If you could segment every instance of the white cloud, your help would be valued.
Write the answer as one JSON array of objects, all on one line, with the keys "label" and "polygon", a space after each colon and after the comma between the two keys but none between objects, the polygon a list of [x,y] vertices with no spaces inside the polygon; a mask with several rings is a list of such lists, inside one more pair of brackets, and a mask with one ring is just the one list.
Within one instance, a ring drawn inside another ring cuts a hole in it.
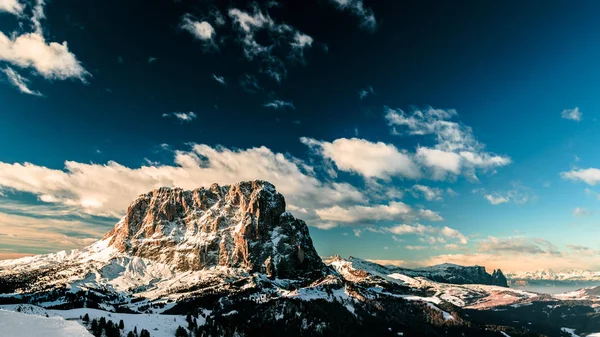
[{"label": "white cloud", "polygon": [[413,195],[418,196],[422,195],[426,200],[431,201],[435,200],[437,201],[441,201],[442,199],[443,190],[439,188],[435,188],[422,185],[418,184],[416,184],[411,188]]},{"label": "white cloud", "polygon": [[572,170],[567,172],[563,172],[560,174],[563,179],[573,180],[578,181],[582,181],[589,185],[594,186],[600,182],[600,169],[594,168],[588,168],[586,169],[582,169]]},{"label": "white cloud", "polygon": [[415,246],[409,245],[404,247],[405,248],[409,250],[415,250],[419,251],[420,250],[424,250],[428,248],[429,247],[423,246]]},{"label": "white cloud", "polygon": [[29,163],[21,164],[0,163],[0,186],[22,192],[32,193],[39,196],[44,200],[77,208],[88,214],[120,217],[125,212],[126,208],[136,196],[162,186],[174,186],[186,189],[193,189],[214,183],[229,184],[247,180],[263,179],[272,182],[285,197],[290,208],[305,209],[306,213],[299,214],[310,224],[327,228],[327,223],[316,223],[317,217],[314,213],[315,209],[366,201],[367,197],[354,187],[346,183],[322,182],[313,175],[313,169],[295,158],[276,153],[265,147],[236,150],[197,144],[189,151],[175,151],[175,165],[155,165],[130,168],[113,161],[103,164],[92,164],[66,161],[64,170],[50,168]]},{"label": "white cloud", "polygon": [[420,211],[419,209],[418,216],[419,218],[431,221],[443,221],[443,219],[438,213],[428,209],[421,209]]},{"label": "white cloud", "polygon": [[21,68],[32,68],[39,74],[47,79],[57,79],[62,80],[75,78],[85,82],[86,77],[90,75],[82,66],[74,54],[69,51],[66,41],[61,44],[54,42],[47,43],[40,33],[31,33],[14,36],[10,38],[0,31],[0,60],[5,61]]},{"label": "white cloud", "polygon": [[432,169],[433,177],[435,179],[444,179],[448,173],[459,174],[461,170],[462,163],[461,158],[458,154],[451,152],[423,147],[418,147],[415,158],[424,165]]},{"label": "white cloud", "polygon": [[382,265],[387,266],[396,266],[398,267],[406,265],[406,261],[402,260],[390,260],[378,259],[380,260],[374,259],[365,259],[368,261]]},{"label": "white cloud", "polygon": [[[467,244],[468,240],[466,236],[459,231],[455,229],[446,226],[442,227],[422,225],[422,224],[411,225],[405,224],[395,226],[391,227],[383,227],[382,230],[396,235],[406,235],[411,234],[420,236],[428,238],[437,235],[450,239],[455,239],[461,244]],[[435,237],[433,242],[435,244]]]},{"label": "white cloud", "polygon": [[190,122],[198,117],[197,116],[194,112],[173,112],[171,113],[165,113],[161,116],[166,117],[173,117],[181,121],[182,122]]},{"label": "white cloud", "polygon": [[44,8],[45,4],[45,0],[33,0],[34,4],[32,7],[32,13],[31,22],[33,26],[35,33],[42,35],[43,35],[43,31],[41,23],[42,20],[46,18],[45,15]]},{"label": "white cloud", "polygon": [[444,245],[444,248],[448,250],[460,250],[464,247],[462,247],[456,244],[448,244]]},{"label": "white cloud", "polygon": [[468,151],[461,151],[460,155],[466,162],[475,167],[482,168],[490,168],[504,166],[510,164],[511,160],[507,157],[493,155],[486,153],[476,153]]},{"label": "white cloud", "polygon": [[301,141],[316,151],[325,158],[332,160],[339,170],[357,173],[367,178],[380,178],[385,179],[395,176],[401,176],[413,179],[420,177],[420,172],[418,166],[414,163],[409,155],[398,150],[395,146],[381,142],[374,143],[363,139],[354,138],[350,139],[343,138],[337,139],[332,142],[318,141],[314,139],[303,137]]},{"label": "white cloud", "polygon": [[512,237],[500,238],[489,236],[489,238],[478,243],[478,252],[489,253],[518,253],[559,255],[561,254],[557,246],[546,240],[541,238]]},{"label": "white cloud", "polygon": [[206,21],[198,21],[193,18],[190,14],[186,14],[181,18],[180,28],[187,31],[193,35],[196,39],[204,41],[210,41],[212,42],[215,35],[215,30],[211,24]]},{"label": "white cloud", "polygon": [[14,15],[20,16],[23,13],[24,5],[22,4],[17,0],[0,0],[0,12],[5,12],[10,13]]},{"label": "white cloud", "polygon": [[[417,220],[425,220],[435,222],[444,220],[438,213],[428,209],[414,209],[410,206],[402,202],[397,201],[386,204],[366,205],[350,205],[342,207],[337,205],[325,208],[319,208],[315,210],[316,217],[323,222],[319,222],[318,227],[327,228],[331,228],[345,225],[362,226],[376,222],[396,220],[410,221]],[[372,227],[366,227],[369,231],[382,233],[382,230]]]},{"label": "white cloud", "polygon": [[401,202],[391,202],[387,205],[364,206],[362,205],[347,207],[334,206],[329,208],[317,209],[316,213],[319,218],[326,221],[349,223],[359,223],[367,221],[376,221],[402,219],[413,214],[413,211],[411,207]]},{"label": "white cloud", "polygon": [[361,20],[361,27],[367,30],[372,31],[376,29],[377,24],[375,16],[373,12],[370,8],[365,8],[364,5],[363,0],[329,0],[333,3],[340,9],[349,11],[350,12]]},{"label": "white cloud", "polygon": [[226,85],[227,85],[225,78],[222,76],[218,76],[214,74],[212,75],[214,80],[218,82],[220,84],[225,86]]},{"label": "white cloud", "polygon": [[0,69],[6,76],[9,82],[14,86],[19,89],[20,92],[31,95],[38,96],[44,96],[38,91],[34,91],[30,89],[26,84],[30,81],[19,74],[9,67],[4,68],[6,69]]},{"label": "white cloud", "polygon": [[573,212],[573,216],[577,217],[588,216],[592,214],[590,211],[585,208],[577,207],[576,207]]},{"label": "white cloud", "polygon": [[440,234],[444,236],[444,237],[457,239],[461,244],[467,244],[468,240],[465,235],[464,235],[460,232],[457,230],[446,226],[441,229]]},{"label": "white cloud", "polygon": [[578,107],[576,107],[572,109],[566,109],[561,112],[561,118],[571,120],[578,122],[582,121],[582,113],[580,112]]},{"label": "white cloud", "polygon": [[313,38],[306,34],[297,31],[295,34],[293,39],[290,43],[294,51],[293,55],[299,59],[299,60],[303,61],[304,53],[304,49],[312,46],[313,42]]},{"label": "white cloud", "polygon": [[473,192],[478,193],[482,193],[484,198],[491,204],[496,205],[511,202],[519,204],[524,204],[537,198],[535,194],[527,187],[515,182],[511,185],[513,185],[513,189],[507,191],[501,192],[490,193],[486,194],[484,189],[476,190]]},{"label": "white cloud", "polygon": [[512,160],[506,156],[496,155],[485,151],[485,146],[475,139],[471,128],[453,120],[457,115],[456,110],[446,110],[429,108],[424,110],[416,110],[409,114],[401,110],[386,109],[386,118],[392,129],[392,133],[398,135],[423,136],[432,136],[434,143],[433,147],[421,146],[417,148],[416,158],[424,165],[431,169],[434,179],[442,179],[449,175],[456,175],[463,173],[472,178],[476,179],[475,173],[476,169],[487,171],[510,164]]},{"label": "white cloud", "polygon": [[280,100],[274,100],[263,105],[266,107],[276,109],[283,109],[288,108],[295,109],[295,107],[293,103],[291,102]]},{"label": "white cloud", "polygon": [[240,27],[243,31],[247,33],[251,33],[254,29],[261,28],[266,25],[276,25],[273,21],[268,15],[264,15],[258,8],[255,8],[255,13],[252,15],[246,12],[240,10],[236,8],[234,8],[229,11],[229,15]]},{"label": "white cloud", "polygon": [[489,194],[484,196],[486,200],[488,200],[490,204],[495,205],[496,205],[509,202],[509,198],[505,196],[497,195],[493,195]]},{"label": "white cloud", "polygon": [[373,88],[370,86],[367,87],[358,91],[360,101],[361,100],[365,98],[370,95],[374,94],[375,93]]}]

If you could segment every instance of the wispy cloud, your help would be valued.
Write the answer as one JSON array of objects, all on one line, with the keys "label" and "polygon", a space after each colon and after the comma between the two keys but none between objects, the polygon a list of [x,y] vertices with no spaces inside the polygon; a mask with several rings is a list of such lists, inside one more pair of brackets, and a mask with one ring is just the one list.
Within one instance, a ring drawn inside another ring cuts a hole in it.
[{"label": "wispy cloud", "polygon": [[255,75],[245,74],[240,78],[239,83],[243,90],[249,93],[255,94],[256,93],[263,90]]},{"label": "wispy cloud", "polygon": [[576,107],[572,109],[566,109],[561,112],[561,118],[571,120],[578,122],[582,121],[582,114],[579,109],[580,108]]},{"label": "wispy cloud", "polygon": [[[260,67],[260,72],[269,76],[278,82],[287,77],[287,71],[286,60],[278,55],[285,54],[291,55],[290,60],[304,62],[304,53],[306,49],[312,46],[313,41],[312,37],[285,23],[279,23],[272,19],[267,12],[262,10],[258,5],[254,5],[252,11],[248,12],[235,8],[230,9],[228,13],[234,24],[234,28],[238,31],[238,39],[242,46],[246,58],[251,61],[257,61]],[[262,31],[268,32],[267,38],[259,42],[255,35]]]},{"label": "wispy cloud", "polygon": [[212,74],[213,79],[220,84],[225,86],[226,85],[227,85],[225,78],[222,76],[218,76],[214,74]]},{"label": "wispy cloud", "polygon": [[370,86],[367,87],[358,91],[360,101],[361,100],[365,98],[370,95],[372,95],[375,93],[373,88]]},{"label": "wispy cloud", "polygon": [[30,89],[27,84],[29,80],[23,77],[16,72],[10,67],[5,68],[0,70],[5,74],[9,82],[14,86],[19,89],[20,92],[31,95],[38,96],[43,96],[39,91],[35,91]]},{"label": "wispy cloud", "polygon": [[360,26],[365,29],[372,32],[376,30],[377,22],[374,13],[371,9],[364,6],[363,0],[329,0],[339,9],[348,11],[359,18],[361,22]]},{"label": "wispy cloud", "polygon": [[509,202],[509,198],[507,196],[503,196],[498,194],[495,195],[489,194],[484,196],[485,199],[488,200],[489,203],[493,205],[497,205]]},{"label": "wispy cloud", "polygon": [[440,201],[443,199],[442,196],[444,192],[441,188],[430,187],[418,184],[415,184],[411,189],[413,195],[418,196],[423,196],[426,200],[431,201]]},{"label": "wispy cloud", "polygon": [[351,224],[357,224],[374,223],[379,221],[396,220],[403,220],[421,218],[432,221],[439,221],[443,220],[439,214],[430,210],[415,210],[410,206],[402,202],[391,202],[387,204],[377,205],[361,205],[346,207],[335,206],[327,208],[317,209],[316,214],[322,220],[331,222]]},{"label": "wispy cloud", "polygon": [[593,213],[586,208],[576,207],[573,212],[573,216],[578,217],[590,216]]},{"label": "wispy cloud", "polygon": [[209,22],[196,20],[190,13],[184,15],[181,19],[180,28],[192,34],[196,39],[204,41],[208,41],[212,42],[213,38],[216,35],[215,30]]},{"label": "wispy cloud", "polygon": [[541,238],[512,237],[504,238],[500,238],[489,236],[489,238],[478,243],[478,252],[489,253],[515,253],[544,254],[559,255],[561,254],[557,246],[546,240]]},{"label": "wispy cloud", "polygon": [[295,107],[293,103],[288,101],[278,100],[274,100],[263,105],[266,107],[276,109],[284,109],[286,108],[295,109]]},{"label": "wispy cloud", "polygon": [[182,122],[190,122],[195,119],[197,118],[197,117],[196,113],[192,112],[172,112],[170,113],[164,113],[162,116],[167,118],[172,117],[176,118]]},{"label": "wispy cloud", "polygon": [[488,202],[493,205],[497,205],[511,202],[512,203],[520,204],[524,204],[537,199],[537,197],[533,191],[529,188],[517,182],[512,182],[512,189],[504,191],[489,193],[486,192],[485,189],[479,189],[472,191],[475,193],[481,193]]},{"label": "wispy cloud", "polygon": [[417,235],[426,238],[433,239],[432,241],[428,240],[431,244],[438,242],[444,242],[444,240],[436,239],[436,237],[445,238],[456,240],[461,244],[468,244],[468,238],[458,230],[445,226],[444,227],[430,226],[419,224],[412,225],[404,224],[393,226],[394,227],[383,227],[382,231],[394,234],[399,236],[406,235]]},{"label": "wispy cloud", "polygon": [[158,58],[150,56],[151,57],[148,57],[147,63],[150,64],[158,61]]},{"label": "wispy cloud", "polygon": [[[0,212],[0,246],[7,248],[12,248],[11,254],[18,253],[39,254],[84,247],[94,242],[100,238],[105,234],[106,228],[95,226],[76,220],[71,221],[46,218],[37,218],[19,215],[8,214]],[[10,252],[0,252],[0,257]]]}]

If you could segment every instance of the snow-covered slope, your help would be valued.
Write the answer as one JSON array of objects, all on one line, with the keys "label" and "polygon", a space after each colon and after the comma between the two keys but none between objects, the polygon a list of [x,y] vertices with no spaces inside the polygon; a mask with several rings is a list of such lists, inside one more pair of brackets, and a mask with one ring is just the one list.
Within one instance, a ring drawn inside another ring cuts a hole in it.
[{"label": "snow-covered slope", "polygon": [[[125,335],[130,331],[141,331],[142,328],[152,332],[152,337],[172,337],[179,326],[187,327],[186,316],[182,315],[140,314],[115,313],[97,309],[86,308],[82,308],[66,310],[56,310],[46,309],[42,307],[28,304],[15,304],[11,305],[0,305],[0,312],[13,312],[28,316],[22,320],[44,318],[58,323],[49,325],[59,325],[63,322],[70,326],[78,326],[78,332],[83,327],[89,327],[90,322],[85,322],[81,319],[87,314],[90,320],[103,318],[107,321],[111,320],[118,324],[121,320],[125,323],[121,333]],[[197,320],[197,324],[203,325],[205,320],[201,315]],[[0,327],[2,326],[2,318],[0,318]],[[87,333],[87,329],[83,328],[83,332]],[[11,337],[16,337],[21,335],[15,334]],[[2,329],[0,328],[0,336],[2,336]],[[31,336],[44,336],[42,334]],[[89,334],[84,334],[83,336],[89,336]],[[64,336],[72,336],[65,334]]]},{"label": "snow-covered slope", "polygon": [[[429,277],[422,277],[419,272],[407,269],[383,266],[369,261],[353,257],[346,259],[336,257],[328,262],[340,275],[349,281],[367,286],[369,290],[384,294],[392,292],[404,298],[409,299],[413,298],[434,303],[444,301],[451,303],[459,307],[472,308],[488,308],[496,306],[521,303],[537,298],[539,294],[499,286],[479,284],[453,284],[431,281],[431,274],[425,274]],[[447,268],[431,268],[431,272],[439,270],[446,274]],[[419,293],[427,296],[414,296]],[[403,286],[399,290],[397,286]]]},{"label": "snow-covered slope", "polygon": [[76,322],[66,320],[61,317],[48,317],[27,314],[0,309],[0,337],[37,337],[41,336],[48,337],[91,337],[92,335],[82,326]]}]

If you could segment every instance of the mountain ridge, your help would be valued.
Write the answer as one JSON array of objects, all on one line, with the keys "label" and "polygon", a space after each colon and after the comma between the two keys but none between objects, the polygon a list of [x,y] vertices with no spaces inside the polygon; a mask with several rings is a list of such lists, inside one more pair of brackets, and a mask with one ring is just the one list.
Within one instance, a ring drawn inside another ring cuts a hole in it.
[{"label": "mountain ridge", "polygon": [[[270,183],[261,180],[223,186],[214,185],[189,191],[175,188],[160,188],[136,197],[123,218],[99,241],[85,248],[0,262],[0,303],[36,305],[55,313],[61,310],[92,309],[134,314],[203,315],[202,325],[188,328],[199,336],[292,336],[341,334],[348,336],[502,336],[503,326],[472,324],[464,311],[483,310],[500,306],[525,306],[536,300],[553,300],[531,292],[511,289],[494,284],[502,272],[488,274],[482,266],[466,267],[448,264],[415,270],[384,266],[353,257],[325,264],[315,251],[307,225],[285,210],[285,200]],[[490,284],[473,284],[482,280]],[[513,332],[510,336],[525,336]]]}]

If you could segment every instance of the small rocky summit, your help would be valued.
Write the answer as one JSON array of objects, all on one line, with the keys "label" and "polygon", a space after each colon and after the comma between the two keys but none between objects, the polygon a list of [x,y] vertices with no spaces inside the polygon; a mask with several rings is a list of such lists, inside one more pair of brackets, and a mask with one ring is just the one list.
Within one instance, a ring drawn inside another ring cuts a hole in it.
[{"label": "small rocky summit", "polygon": [[313,246],[307,226],[304,221],[294,218],[292,214],[285,211],[285,199],[270,183],[258,180],[223,186],[214,184],[207,188],[199,188],[191,191],[178,188],[160,188],[140,196],[130,205],[124,218],[104,238],[110,240],[110,245],[121,252],[167,264],[178,270],[200,270],[213,267],[239,268],[251,272],[261,272],[272,278],[312,278],[324,275],[326,268]]}]

